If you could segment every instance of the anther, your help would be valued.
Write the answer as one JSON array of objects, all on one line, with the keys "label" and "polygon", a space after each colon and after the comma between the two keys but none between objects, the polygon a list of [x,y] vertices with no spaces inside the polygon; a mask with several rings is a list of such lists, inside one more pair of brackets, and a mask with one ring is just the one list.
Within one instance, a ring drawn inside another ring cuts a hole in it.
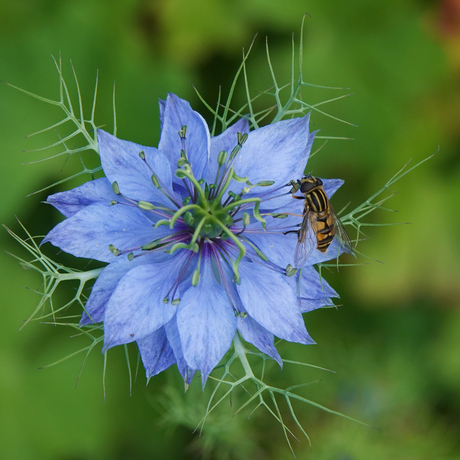
[{"label": "anther", "polygon": [[292,267],[289,263],[286,268],[286,276],[290,277],[296,274],[297,273],[297,269]]},{"label": "anther", "polygon": [[186,137],[187,126],[186,125],[182,126],[182,129],[178,132],[179,136],[183,139],[187,138]]},{"label": "anther", "polygon": [[243,134],[241,132],[237,132],[237,140],[238,144],[242,146],[246,141],[248,137],[248,135],[247,133]]},{"label": "anther", "polygon": [[144,250],[150,250],[156,248],[158,246],[158,242],[157,241],[153,241],[153,242],[148,243],[141,246],[141,249]]},{"label": "anther", "polygon": [[120,255],[120,251],[113,245],[111,244],[109,245],[109,249],[115,256],[119,256]]},{"label": "anther", "polygon": [[155,207],[152,203],[145,201],[141,200],[137,202],[139,208],[144,210],[149,211],[155,209]]},{"label": "anther", "polygon": [[248,316],[246,312],[239,312],[236,310],[234,311],[235,317],[246,318]]},{"label": "anther", "polygon": [[198,284],[200,280],[200,273],[198,268],[193,272],[192,279],[191,283],[193,287],[196,287]]},{"label": "anther", "polygon": [[253,248],[256,253],[263,261],[268,262],[269,262],[269,258],[261,251],[256,247],[254,245]]},{"label": "anther", "polygon": [[140,151],[139,153],[139,157],[143,160],[145,160],[145,155],[144,151]]},{"label": "anther", "polygon": [[218,166],[222,167],[225,163],[227,159],[227,151],[223,150],[218,154],[217,163],[218,161]]},{"label": "anther", "polygon": [[188,164],[188,160],[185,158],[180,158],[177,162],[177,167],[180,168],[184,165],[187,164]]},{"label": "anther", "polygon": [[154,174],[152,174],[151,179],[155,187],[160,188],[160,186],[157,176]]},{"label": "anther", "polygon": [[186,212],[183,217],[184,222],[188,227],[193,226],[193,224],[195,220],[191,212]]},{"label": "anther", "polygon": [[114,193],[117,195],[121,194],[120,193],[120,190],[117,182],[115,180],[112,184],[112,188]]},{"label": "anther", "polygon": [[255,184],[255,186],[263,186],[261,187],[269,186],[273,185],[275,182],[276,181],[264,180],[266,181],[261,181]]}]

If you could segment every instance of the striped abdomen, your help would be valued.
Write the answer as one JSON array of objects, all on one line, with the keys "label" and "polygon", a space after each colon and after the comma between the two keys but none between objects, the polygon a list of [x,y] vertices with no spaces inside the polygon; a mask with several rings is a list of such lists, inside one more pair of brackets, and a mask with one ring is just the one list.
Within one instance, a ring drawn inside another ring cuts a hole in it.
[{"label": "striped abdomen", "polygon": [[317,178],[306,176],[302,181],[300,189],[305,197],[305,212],[311,213],[310,223],[315,233],[317,241],[317,249],[322,252],[326,252],[335,235],[335,221],[333,215],[331,214],[329,200],[322,186],[322,181]]}]

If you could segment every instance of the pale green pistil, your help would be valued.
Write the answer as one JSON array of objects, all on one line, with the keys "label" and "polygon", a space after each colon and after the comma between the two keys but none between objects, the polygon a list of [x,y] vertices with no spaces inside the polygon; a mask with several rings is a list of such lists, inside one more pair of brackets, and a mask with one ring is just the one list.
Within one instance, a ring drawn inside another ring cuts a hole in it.
[{"label": "pale green pistil", "polygon": [[[231,153],[228,159],[225,150],[220,153],[218,159],[218,170],[214,184],[206,184],[203,179],[197,180],[194,175],[187,154],[186,137],[186,126],[183,126],[179,134],[182,144],[181,154],[177,164],[178,168],[175,172],[175,176],[183,181],[185,189],[189,192],[189,196],[184,200],[181,207],[167,220],[161,220],[157,222],[156,227],[160,225],[169,225],[172,230],[179,218],[190,230],[192,237],[189,243],[178,242],[171,247],[168,252],[172,253],[178,249],[188,249],[194,252],[199,252],[205,239],[221,241],[232,240],[239,250],[239,255],[232,264],[236,282],[239,282],[238,267],[239,263],[246,253],[245,247],[238,236],[230,229],[234,222],[234,217],[242,205],[247,206],[253,206],[253,216],[264,225],[265,221],[259,213],[260,198],[241,199],[242,195],[248,193],[253,187],[271,185],[272,181],[266,181],[256,184],[251,184],[246,177],[240,177],[236,175],[233,166],[236,156],[247,138],[247,134],[237,133],[237,145]],[[247,184],[239,195],[228,190],[232,181],[243,182]],[[162,189],[161,184],[157,182],[156,187]],[[154,173],[152,177],[156,177]]]},{"label": "pale green pistil", "polygon": [[216,238],[222,235],[222,225],[229,227],[233,224],[233,219],[226,209],[225,211],[223,207],[224,206],[220,205],[217,209],[213,209],[211,206],[197,207],[185,213],[183,218],[185,223],[194,233],[198,232],[198,238],[202,237],[206,237],[210,239]]}]

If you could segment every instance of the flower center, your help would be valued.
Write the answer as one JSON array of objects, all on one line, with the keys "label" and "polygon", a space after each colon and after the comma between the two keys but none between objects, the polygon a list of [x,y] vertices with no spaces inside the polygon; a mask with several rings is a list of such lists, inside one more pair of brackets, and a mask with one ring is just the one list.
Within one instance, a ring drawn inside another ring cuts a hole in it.
[{"label": "flower center", "polygon": [[[139,247],[120,250],[111,245],[110,249],[115,255],[128,254],[128,260],[155,251],[163,251],[171,254],[180,249],[186,249],[195,253],[199,253],[198,266],[193,275],[192,284],[196,285],[199,280],[199,270],[201,258],[206,243],[213,243],[221,254],[233,268],[235,280],[239,284],[238,266],[244,256],[254,254],[264,261],[269,261],[243,234],[251,219],[259,221],[265,230],[265,221],[259,213],[260,202],[277,196],[268,197],[285,186],[279,187],[258,197],[243,198],[254,188],[274,185],[274,181],[263,181],[253,184],[245,177],[240,177],[235,173],[234,166],[237,155],[249,135],[237,133],[237,143],[231,152],[222,151],[218,154],[216,175],[214,181],[208,183],[202,178],[197,179],[193,172],[193,166],[189,160],[187,153],[186,135],[187,127],[183,126],[179,132],[182,148],[175,172],[175,176],[182,181],[183,187],[187,192],[187,196],[180,203],[175,192],[164,185],[149,164],[143,151],[139,155],[151,172],[152,184],[172,202],[172,207],[161,206],[145,201],[134,201],[122,195],[116,182],[112,183],[114,192],[124,198],[126,206],[135,206],[163,217],[155,223],[155,228],[165,225],[176,231],[165,237],[156,239]],[[245,183],[243,187],[239,186],[237,194],[229,189],[231,184]],[[111,204],[119,204],[116,200]],[[246,249],[248,244],[252,249]]]},{"label": "flower center", "polygon": [[204,206],[200,206],[202,203],[197,203],[199,207],[185,213],[183,217],[184,222],[190,229],[193,234],[198,233],[198,238],[200,239],[204,237],[211,239],[217,238],[221,236],[223,231],[222,224],[228,228],[232,225],[234,220],[227,210],[220,204],[214,210],[210,205],[212,204],[208,202]]}]

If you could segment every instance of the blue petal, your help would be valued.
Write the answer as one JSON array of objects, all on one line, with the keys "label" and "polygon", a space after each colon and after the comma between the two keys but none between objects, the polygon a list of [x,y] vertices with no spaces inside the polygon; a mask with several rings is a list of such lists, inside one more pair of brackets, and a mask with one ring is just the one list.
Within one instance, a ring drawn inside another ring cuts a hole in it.
[{"label": "blue petal", "polygon": [[306,262],[305,266],[309,265],[309,266],[335,259],[339,256],[344,252],[342,247],[340,247],[339,242],[336,236],[325,253],[320,252],[320,251],[315,249],[310,256]]},{"label": "blue petal", "polygon": [[238,267],[241,279],[241,284],[236,286],[243,305],[252,318],[268,331],[280,338],[293,342],[308,344],[314,343],[306,330],[299,307],[299,302],[293,288],[285,275],[280,274],[257,263],[249,263],[243,260]]},{"label": "blue petal", "polygon": [[278,362],[281,368],[283,364],[282,360],[274,344],[274,335],[266,330],[249,315],[245,317],[237,317],[237,328],[245,341],[250,343],[259,349],[259,350]]},{"label": "blue petal", "polygon": [[[256,225],[245,231],[244,235],[259,248],[268,259],[283,269],[289,264],[294,266],[294,254],[298,239],[296,233],[282,234],[290,228],[279,229],[271,225],[267,225],[267,232]],[[342,247],[339,251],[339,243],[336,236],[324,254],[315,248],[307,260],[304,266],[309,266],[335,259],[344,252]],[[273,219],[281,221],[288,221],[288,219]],[[293,232],[300,227],[292,227]],[[271,220],[269,217],[267,223]]]},{"label": "blue petal", "polygon": [[[282,369],[283,364],[282,360],[274,344],[274,335],[267,331],[248,314],[243,305],[240,298],[234,282],[228,282],[228,289],[235,305],[235,309],[240,313],[246,314],[246,316],[237,315],[237,328],[245,341],[250,343],[259,349],[263,353],[264,353],[279,363],[279,364]],[[234,277],[231,267],[220,258],[221,266],[223,271],[222,275],[229,281]]]},{"label": "blue petal", "polygon": [[289,226],[288,221],[292,221],[296,219],[291,217],[284,219],[277,219],[266,217],[267,223],[267,232],[258,223],[249,227],[244,233],[247,238],[256,245],[269,260],[284,269],[289,264],[293,265],[295,249],[298,241],[297,233],[289,233],[285,235],[284,232],[291,230],[295,231],[299,229],[295,225]]},{"label": "blue petal", "polygon": [[176,306],[163,301],[176,280],[178,274],[182,268],[188,251],[184,251],[173,256],[168,262],[138,266],[129,271],[119,282],[107,305],[104,320],[104,350],[114,346],[131,342],[145,337],[169,322],[176,312]]},{"label": "blue petal", "polygon": [[302,298],[301,301],[301,309],[302,313],[306,313],[320,308],[334,306],[334,305],[333,301],[329,298],[324,297],[326,298],[316,299],[306,299]]},{"label": "blue petal", "polygon": [[214,276],[211,265],[211,261],[203,256],[201,276],[199,284],[185,293],[178,308],[177,317],[177,323],[185,359],[190,367],[201,371],[202,384],[204,385],[209,374],[218,363],[230,347],[236,330],[236,319],[229,301],[223,288],[219,285]]},{"label": "blue petal", "polygon": [[146,371],[146,375],[147,379],[158,374],[172,365],[176,363],[173,351],[168,341],[164,327],[162,327],[156,331],[137,341],[144,367]]},{"label": "blue petal", "polygon": [[337,293],[328,283],[324,278],[322,278],[313,266],[306,266],[301,270],[300,275],[301,276],[300,283],[298,278],[299,274],[290,278],[292,284],[297,287],[301,299],[301,311],[304,313],[327,306],[334,306],[334,304],[330,297],[340,297]]},{"label": "blue petal", "polygon": [[177,317],[174,317],[170,322],[165,325],[165,328],[168,340],[173,350],[177,364],[178,369],[187,387],[191,383],[195,370],[189,367],[184,357],[182,343],[180,338],[179,331],[177,325]]},{"label": "blue petal", "polygon": [[126,259],[111,263],[102,271],[95,283],[91,291],[91,293],[85,305],[85,310],[80,321],[80,326],[84,326],[90,324],[102,322],[104,318],[106,306],[118,283],[127,272],[133,268],[132,262],[143,259],[141,257],[130,262]]},{"label": "blue petal", "polygon": [[[180,153],[183,148],[179,132],[183,126],[187,126],[186,135],[186,143],[187,155],[191,165],[194,175],[197,180],[205,177],[207,164],[210,148],[210,136],[208,128],[203,117],[191,108],[189,103],[173,94],[169,93],[165,103],[163,118],[163,125],[160,139],[159,148],[168,158],[172,171],[177,170],[177,162],[180,158]],[[176,183],[181,183],[181,180],[174,176],[172,180]]]},{"label": "blue petal", "polygon": [[323,183],[323,187],[329,199],[333,196],[338,189],[344,184],[344,181],[340,179],[325,179],[321,178],[321,179]]},{"label": "blue petal", "polygon": [[164,226],[154,229],[150,220],[144,216],[140,209],[130,207],[122,205],[107,206],[100,203],[95,203],[82,209],[76,214],[57,225],[48,234],[42,242],[50,242],[64,251],[78,257],[90,258],[106,262],[114,261],[115,257],[109,249],[109,245],[113,245],[120,250],[135,248],[169,234],[173,231]]},{"label": "blue petal", "polygon": [[239,176],[248,177],[253,184],[263,180],[272,180],[276,183],[270,187],[264,187],[264,193],[283,184],[287,184],[290,180],[298,178],[302,173],[308,160],[315,133],[309,133],[309,122],[310,114],[304,117],[281,121],[250,132],[247,140],[239,153],[235,163],[235,171]]},{"label": "blue petal", "polygon": [[[306,266],[301,270],[300,291],[300,297],[308,299],[317,299],[327,297],[340,297],[337,293],[328,283],[323,277],[322,278],[313,266]],[[293,285],[297,285],[298,277],[296,276],[291,277]]]},{"label": "blue petal", "polygon": [[[137,201],[142,200],[154,203],[159,203],[171,206],[171,201],[152,183],[152,170],[167,190],[171,190],[171,171],[167,158],[156,148],[143,146],[132,142],[121,140],[112,135],[98,129],[99,150],[103,169],[110,183],[117,182],[122,195]],[[145,155],[145,162],[138,156],[142,150]]]},{"label": "blue petal", "polygon": [[253,189],[255,191],[245,195],[244,198],[255,198],[260,197],[262,200],[259,206],[259,210],[262,212],[266,212],[275,211],[279,213],[288,212],[287,210],[288,206],[292,205],[292,201],[296,201],[297,209],[302,209],[302,202],[293,199],[290,192],[290,188],[286,187],[282,189],[277,192],[271,192],[273,198],[267,199],[264,195],[267,191],[268,186],[262,188],[258,187]]},{"label": "blue petal", "polygon": [[166,101],[164,100],[159,99],[159,110],[160,126],[160,130],[164,129],[163,128],[164,118],[164,114],[166,105]]},{"label": "blue petal", "polygon": [[119,201],[120,197],[115,194],[109,181],[105,178],[106,177],[87,182],[80,186],[68,191],[58,193],[48,196],[46,203],[53,205],[57,209],[67,218],[72,216],[85,207],[96,202],[102,202],[110,205],[111,200]]},{"label": "blue petal", "polygon": [[80,326],[102,322],[104,318],[106,307],[109,300],[116,288],[119,282],[127,272],[140,265],[162,262],[171,256],[164,253],[154,253],[152,254],[146,254],[141,257],[137,257],[130,261],[125,258],[119,258],[104,268],[92,288],[91,293],[85,305],[85,310],[82,315]]},{"label": "blue petal", "polygon": [[237,144],[237,133],[249,133],[249,123],[247,119],[242,118],[233,125],[225,130],[222,134],[211,138],[211,145],[206,178],[207,183],[215,183],[218,166],[217,160],[220,152],[224,150],[227,151],[227,159],[233,149]]}]

